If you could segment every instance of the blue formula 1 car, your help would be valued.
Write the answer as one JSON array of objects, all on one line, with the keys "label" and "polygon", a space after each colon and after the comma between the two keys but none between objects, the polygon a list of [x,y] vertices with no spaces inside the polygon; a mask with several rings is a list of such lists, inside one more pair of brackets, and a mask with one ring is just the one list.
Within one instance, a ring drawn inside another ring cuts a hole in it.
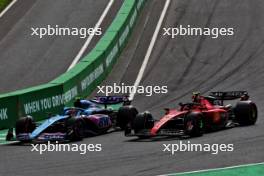
[{"label": "blue formula 1 car", "polygon": [[100,96],[90,100],[82,99],[77,99],[74,104],[74,107],[66,107],[61,115],[52,116],[40,124],[35,123],[32,117],[28,116],[20,118],[16,123],[16,140],[24,142],[33,141],[56,141],[67,140],[71,141],[80,140],[84,137],[94,135],[99,135],[107,132],[110,128],[114,127],[118,127],[122,129],[125,129],[127,125],[138,113],[137,109],[131,105],[131,101],[129,101],[127,97],[121,96]]}]

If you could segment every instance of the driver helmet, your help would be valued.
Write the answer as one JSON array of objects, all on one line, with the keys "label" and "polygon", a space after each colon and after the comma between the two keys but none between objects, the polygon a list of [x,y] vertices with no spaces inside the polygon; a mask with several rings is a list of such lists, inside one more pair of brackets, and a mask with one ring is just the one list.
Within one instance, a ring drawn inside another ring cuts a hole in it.
[{"label": "driver helmet", "polygon": [[200,103],[201,97],[200,96],[200,92],[193,92],[192,97],[192,101],[196,103]]},{"label": "driver helmet", "polygon": [[74,104],[74,108],[75,107],[81,108],[82,106],[81,102],[81,98],[80,97],[76,97]]},{"label": "driver helmet", "polygon": [[67,109],[69,108],[66,109],[64,110],[64,112],[65,110],[64,115],[67,115],[71,117],[72,115],[73,117],[76,112],[76,109],[72,108]]},{"label": "driver helmet", "polygon": [[242,96],[240,97],[241,101],[245,101],[249,99],[249,96],[247,92],[244,92]]}]

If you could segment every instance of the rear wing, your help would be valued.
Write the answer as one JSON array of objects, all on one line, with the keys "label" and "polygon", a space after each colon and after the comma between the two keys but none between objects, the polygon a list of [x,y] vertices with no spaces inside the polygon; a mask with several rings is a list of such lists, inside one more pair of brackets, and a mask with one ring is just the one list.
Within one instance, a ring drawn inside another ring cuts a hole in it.
[{"label": "rear wing", "polygon": [[217,99],[218,100],[232,100],[240,98],[243,96],[248,96],[249,98],[248,93],[247,91],[227,91],[225,92],[210,92],[209,96],[211,96]]},{"label": "rear wing", "polygon": [[131,101],[130,101],[128,96],[97,96],[95,97],[91,100],[91,101],[98,104],[102,104],[106,106],[108,105],[115,104],[123,103],[123,105],[130,105],[131,103]]}]

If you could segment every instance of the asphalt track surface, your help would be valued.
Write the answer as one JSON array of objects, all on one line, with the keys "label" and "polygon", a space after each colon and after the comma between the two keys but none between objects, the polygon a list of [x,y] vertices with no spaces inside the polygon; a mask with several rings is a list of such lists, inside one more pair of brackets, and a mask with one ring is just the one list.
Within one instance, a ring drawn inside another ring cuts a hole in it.
[{"label": "asphalt track surface", "polygon": [[[163,144],[180,143],[178,138],[166,138],[148,141],[140,141],[135,138],[125,138],[121,132],[115,132],[83,140],[77,143],[95,144],[100,142],[103,148],[102,152],[92,152],[82,155],[75,152],[51,152],[41,155],[36,152],[30,152],[31,147],[15,145],[1,146],[0,151],[0,175],[6,174],[13,175],[112,175],[153,175],[222,167],[251,163],[263,162],[264,158],[263,148],[264,144],[263,125],[263,86],[264,74],[263,70],[264,62],[262,57],[263,53],[263,17],[264,2],[260,0],[246,0],[242,1],[236,0],[231,1],[227,0],[184,0],[172,0],[162,27],[174,27],[180,24],[196,25],[200,27],[230,26],[235,28],[235,35],[231,37],[221,37],[217,40],[206,37],[179,37],[172,39],[159,35],[142,81],[140,85],[167,85],[169,89],[168,95],[154,95],[150,97],[136,95],[133,104],[141,110],[150,110],[156,118],[160,117],[163,107],[175,107],[180,102],[189,101],[191,92],[198,90],[205,94],[214,90],[248,90],[253,100],[257,103],[259,110],[259,118],[256,126],[239,127],[222,131],[206,134],[203,137],[188,139],[191,143],[211,144],[218,143],[234,143],[234,152],[221,152],[217,155],[213,155],[207,152],[179,152],[173,155],[163,152]],[[162,8],[165,1],[153,0],[148,2],[126,49],[108,78],[102,85],[111,84],[115,82],[120,83],[133,84],[152,35]]]},{"label": "asphalt track surface", "polygon": [[[3,93],[29,87],[41,84],[50,81],[66,71],[84,43],[86,39],[83,39],[78,36],[56,36],[46,37],[41,39],[36,36],[31,36],[32,31],[30,27],[42,27],[59,25],[59,27],[93,28],[103,12],[109,1],[105,0],[95,1],[97,0],[78,0],[74,1],[66,0],[29,0],[25,1],[18,1],[14,5],[0,20],[0,78],[1,85],[0,88],[0,93]],[[101,23],[102,33],[107,28],[115,16],[122,3],[122,0],[116,0],[113,4],[102,24]],[[95,36],[87,49],[85,53],[89,52],[95,45],[101,36]]]}]

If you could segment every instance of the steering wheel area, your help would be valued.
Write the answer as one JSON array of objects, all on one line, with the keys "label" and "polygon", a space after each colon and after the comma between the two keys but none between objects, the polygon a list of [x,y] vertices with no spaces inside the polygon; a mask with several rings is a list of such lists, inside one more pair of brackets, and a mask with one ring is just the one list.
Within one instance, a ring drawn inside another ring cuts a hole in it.
[{"label": "steering wheel area", "polygon": [[179,103],[180,109],[182,111],[187,111],[195,108],[196,107],[200,107],[201,109],[202,105],[202,104],[195,102],[190,102],[186,103]]}]

